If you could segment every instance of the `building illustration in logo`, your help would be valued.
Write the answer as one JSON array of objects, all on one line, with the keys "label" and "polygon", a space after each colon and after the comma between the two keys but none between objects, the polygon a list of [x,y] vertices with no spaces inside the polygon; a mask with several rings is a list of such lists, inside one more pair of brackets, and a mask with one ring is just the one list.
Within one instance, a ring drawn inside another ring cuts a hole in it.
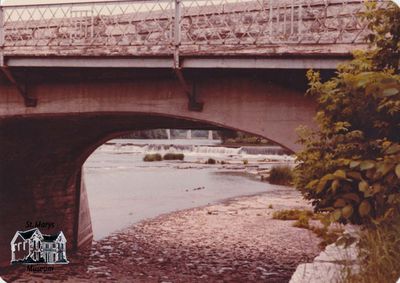
[{"label": "building illustration in logo", "polygon": [[13,264],[64,264],[68,263],[66,255],[66,243],[67,241],[64,235],[61,231],[53,235],[48,235],[42,234],[38,228],[16,232],[11,242],[11,251],[12,255],[11,262]]}]

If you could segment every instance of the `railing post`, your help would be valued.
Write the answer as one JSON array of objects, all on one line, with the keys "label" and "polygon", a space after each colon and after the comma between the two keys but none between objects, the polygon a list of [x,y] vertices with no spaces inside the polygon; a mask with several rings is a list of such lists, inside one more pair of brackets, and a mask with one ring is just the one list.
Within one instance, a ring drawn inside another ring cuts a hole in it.
[{"label": "railing post", "polygon": [[3,67],[4,65],[4,52],[5,36],[4,31],[5,33],[4,24],[4,9],[0,2],[0,67]]},{"label": "railing post", "polygon": [[174,29],[174,68],[176,69],[180,68],[179,56],[179,52],[181,41],[181,28],[182,8],[182,0],[174,0],[175,8]]}]

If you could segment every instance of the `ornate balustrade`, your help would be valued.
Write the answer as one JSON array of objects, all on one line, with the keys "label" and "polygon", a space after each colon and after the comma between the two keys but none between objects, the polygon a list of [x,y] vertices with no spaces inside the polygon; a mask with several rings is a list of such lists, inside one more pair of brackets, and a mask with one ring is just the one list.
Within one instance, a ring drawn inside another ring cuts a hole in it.
[{"label": "ornate balustrade", "polygon": [[177,53],[194,55],[235,54],[260,54],[316,52],[323,46],[337,46],[337,52],[347,52],[349,46],[363,44],[368,33],[367,26],[360,16],[365,10],[365,5],[363,0],[186,0],[137,0],[135,1],[117,1],[17,6],[3,6],[0,15],[0,38],[5,56],[58,55],[84,56],[105,55],[163,56]]}]

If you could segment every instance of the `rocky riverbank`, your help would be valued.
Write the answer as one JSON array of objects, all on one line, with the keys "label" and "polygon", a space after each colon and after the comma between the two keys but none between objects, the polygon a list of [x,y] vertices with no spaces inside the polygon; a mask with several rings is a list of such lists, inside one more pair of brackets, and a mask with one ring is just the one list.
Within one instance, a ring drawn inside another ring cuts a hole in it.
[{"label": "rocky riverbank", "polygon": [[214,282],[287,282],[299,264],[311,261],[320,251],[318,247],[319,239],[309,230],[292,227],[292,221],[281,221],[272,219],[273,210],[309,207],[294,189],[277,186],[274,190],[258,195],[236,198],[214,205],[162,215],[154,219],[148,220],[113,234],[93,244],[92,249],[73,255],[68,253],[70,264],[61,266],[54,266],[54,270],[45,272],[28,271],[25,266],[13,267],[0,271],[0,275],[5,281],[22,282],[62,281],[67,282]]}]

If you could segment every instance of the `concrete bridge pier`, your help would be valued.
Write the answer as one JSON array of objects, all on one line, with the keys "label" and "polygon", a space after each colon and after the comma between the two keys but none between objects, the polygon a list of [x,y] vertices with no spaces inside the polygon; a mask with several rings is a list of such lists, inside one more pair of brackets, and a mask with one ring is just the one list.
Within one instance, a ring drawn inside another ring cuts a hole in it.
[{"label": "concrete bridge pier", "polygon": [[[79,159],[80,150],[73,142],[68,140],[68,136],[73,133],[62,124],[57,122],[49,123],[50,119],[14,119],[10,120],[0,119],[0,217],[2,226],[0,230],[0,265],[5,266],[10,264],[11,255],[10,246],[11,239],[16,231],[38,227],[44,235],[63,231],[67,239],[67,252],[91,243],[92,239],[92,230],[87,196]],[[71,147],[67,146],[71,142]]]}]

